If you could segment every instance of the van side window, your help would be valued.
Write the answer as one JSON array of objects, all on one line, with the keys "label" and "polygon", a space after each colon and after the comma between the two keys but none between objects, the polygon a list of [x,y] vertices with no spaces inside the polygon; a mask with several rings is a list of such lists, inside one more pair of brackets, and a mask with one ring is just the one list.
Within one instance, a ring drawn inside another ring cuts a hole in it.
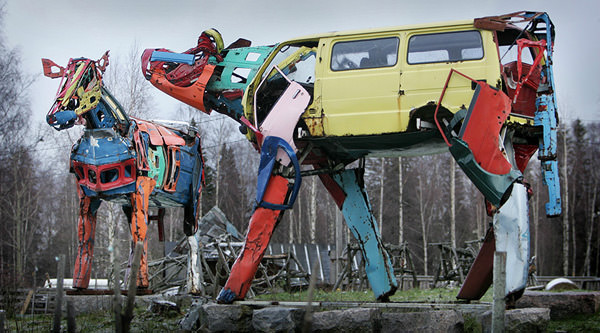
[{"label": "van side window", "polygon": [[408,64],[414,64],[445,62],[451,62],[483,59],[483,53],[482,39],[479,31],[468,31],[415,35],[410,37],[408,45]]},{"label": "van side window", "polygon": [[356,69],[361,69],[385,67],[392,67],[397,63],[398,53],[399,38],[395,37],[383,38],[365,40],[342,42],[335,43],[333,46],[330,66],[333,71],[342,71]]}]

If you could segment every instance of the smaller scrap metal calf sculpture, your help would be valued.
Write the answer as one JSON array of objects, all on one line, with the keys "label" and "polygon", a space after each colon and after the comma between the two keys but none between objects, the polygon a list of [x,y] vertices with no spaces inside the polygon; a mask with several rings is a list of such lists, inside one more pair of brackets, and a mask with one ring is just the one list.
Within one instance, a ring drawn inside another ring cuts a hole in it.
[{"label": "smaller scrap metal calf sculpture", "polygon": [[[70,166],[70,172],[75,173],[80,201],[78,225],[79,244],[73,275],[73,288],[84,289],[88,287],[91,272],[97,211],[102,200],[120,202],[131,226],[132,244],[142,240],[144,247],[137,282],[138,288],[148,288],[147,244],[146,233],[149,220],[149,207],[159,207],[159,237],[162,241],[162,218],[165,207],[183,207],[185,211],[184,218],[184,231],[192,248],[197,227],[198,209],[203,181],[203,163],[200,139],[196,129],[184,123],[173,123],[168,127],[153,122],[128,117],[118,102],[102,84],[102,76],[108,64],[108,51],[99,60],[95,61],[85,58],[70,59],[67,67],[62,67],[47,59],[42,59],[45,76],[62,79],[53,105],[47,116],[47,123],[59,131],[79,124],[86,126],[83,135],[72,148]],[[190,256],[188,290],[193,293],[199,290],[199,273],[192,267],[198,267],[194,260],[198,256]]]}]

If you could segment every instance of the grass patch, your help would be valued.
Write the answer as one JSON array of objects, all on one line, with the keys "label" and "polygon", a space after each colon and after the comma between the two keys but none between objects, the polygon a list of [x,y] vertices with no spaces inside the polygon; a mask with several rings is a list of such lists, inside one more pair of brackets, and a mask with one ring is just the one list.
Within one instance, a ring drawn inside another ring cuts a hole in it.
[{"label": "grass patch", "polygon": [[596,313],[591,315],[587,315],[581,314],[573,315],[569,318],[552,320],[549,323],[547,330],[549,332],[563,331],[568,332],[600,332],[600,313]]},{"label": "grass patch", "polygon": [[[395,302],[417,302],[432,303],[453,302],[457,301],[456,296],[459,290],[458,288],[436,288],[434,289],[413,289],[402,291],[397,291],[396,294],[390,297],[390,301]],[[315,290],[313,301],[325,301],[334,302],[338,301],[375,302],[375,297],[372,291],[340,291],[342,290],[333,291]],[[285,292],[258,295],[253,300],[274,301],[307,301],[308,295],[309,294],[305,291],[291,293]],[[481,301],[488,302],[492,302],[492,294],[490,289],[484,296]]]},{"label": "grass patch", "polygon": [[[131,331],[136,332],[180,332],[179,321],[183,318],[183,314],[170,313],[159,315],[147,311],[145,307],[137,307],[134,311],[134,317],[131,323]],[[53,326],[53,314],[38,314],[34,315],[19,316],[12,318],[7,318],[5,321],[7,332],[48,332],[52,330]],[[114,316],[112,311],[97,311],[76,316],[76,324],[78,332],[115,332]],[[62,331],[66,332],[67,328],[67,322],[65,317],[61,322]]]}]

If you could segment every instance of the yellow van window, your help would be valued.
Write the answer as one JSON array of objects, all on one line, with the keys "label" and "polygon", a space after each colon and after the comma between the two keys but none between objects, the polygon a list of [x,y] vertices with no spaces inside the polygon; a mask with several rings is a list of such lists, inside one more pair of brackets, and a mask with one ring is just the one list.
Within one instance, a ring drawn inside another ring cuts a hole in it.
[{"label": "yellow van window", "polygon": [[482,39],[479,31],[467,31],[429,34],[415,35],[410,37],[408,47],[408,64],[414,64],[445,62],[450,62],[483,59],[483,52]]},{"label": "yellow van window", "polygon": [[388,38],[383,38],[363,40],[338,42],[333,45],[331,61],[331,70],[336,71],[384,67],[392,67],[397,63],[399,39],[396,37],[390,37]]}]

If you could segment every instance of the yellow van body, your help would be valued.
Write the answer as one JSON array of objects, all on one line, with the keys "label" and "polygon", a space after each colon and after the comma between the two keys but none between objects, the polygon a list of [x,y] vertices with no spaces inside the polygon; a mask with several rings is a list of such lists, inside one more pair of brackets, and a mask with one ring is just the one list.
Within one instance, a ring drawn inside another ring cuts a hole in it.
[{"label": "yellow van body", "polygon": [[[502,86],[501,69],[498,48],[494,40],[494,31],[475,28],[473,20],[445,23],[427,24],[343,32],[334,32],[298,38],[281,43],[265,62],[246,91],[243,102],[245,115],[249,120],[253,118],[253,96],[258,84],[266,71],[274,65],[273,60],[279,51],[295,45],[316,45],[314,89],[312,102],[302,116],[309,138],[357,137],[408,132],[411,116],[421,108],[437,104],[450,70],[454,69],[477,80],[482,80],[498,88]],[[421,36],[437,36],[444,38],[457,33],[463,33],[480,38],[480,49],[474,59],[456,61],[439,59],[431,61],[411,61],[410,42]],[[361,41],[368,42],[375,40],[397,41],[395,62],[380,67],[354,68],[336,70],[332,64],[336,45]],[[473,94],[472,81],[459,77],[450,80],[444,99],[443,107],[452,113],[468,106]],[[533,120],[512,116],[508,121],[529,122]]]}]

